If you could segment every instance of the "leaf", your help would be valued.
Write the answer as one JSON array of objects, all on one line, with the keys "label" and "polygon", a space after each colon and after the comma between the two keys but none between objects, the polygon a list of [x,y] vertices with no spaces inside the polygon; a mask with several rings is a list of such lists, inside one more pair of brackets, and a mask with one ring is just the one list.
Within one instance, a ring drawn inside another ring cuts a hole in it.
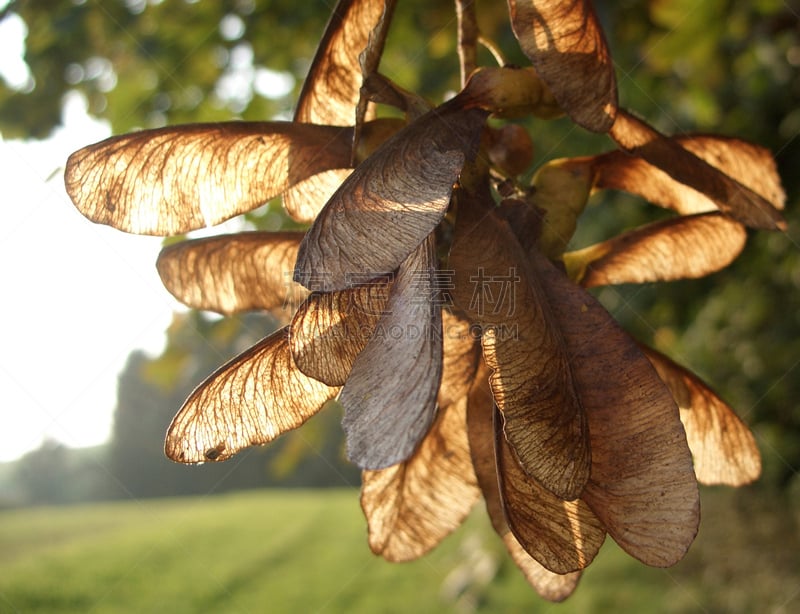
[{"label": "leaf", "polygon": [[[504,433],[525,472],[554,494],[564,499],[576,499],[581,493],[590,473],[590,450],[586,419],[578,389],[573,379],[568,353],[553,312],[558,308],[549,302],[540,283],[527,264],[527,257],[506,224],[480,202],[480,197],[460,189],[455,195],[458,206],[456,226],[448,265],[455,270],[455,302],[482,330],[483,355],[492,372],[490,380],[494,398],[504,418]],[[483,202],[490,203],[490,195],[482,194]]]},{"label": "leaf", "polygon": [[689,447],[693,454],[695,471],[698,481],[704,484],[724,484],[732,486],[739,486],[753,482],[761,474],[761,461],[759,451],[752,433],[732,409],[692,372],[678,365],[654,349],[642,346],[642,349],[672,393],[680,409],[680,416],[685,428]]},{"label": "leaf", "polygon": [[66,189],[75,205],[87,218],[131,233],[159,235],[173,235],[215,224],[260,206],[298,182],[321,171],[348,165],[353,129],[282,122],[231,122],[215,124],[197,124],[143,131],[107,139],[73,153],[68,160],[65,176]]},{"label": "leaf", "polygon": [[174,297],[191,308],[209,310],[228,315],[250,310],[294,309],[307,295],[306,289],[291,280],[298,247],[304,232],[242,232],[233,234],[184,241],[164,248],[159,255],[156,265],[163,284]]},{"label": "leaf", "polygon": [[392,272],[432,232],[447,211],[453,186],[465,162],[474,156],[487,113],[478,109],[464,110],[445,104],[401,130],[381,146],[349,176],[326,205],[301,243],[294,279],[311,290],[330,291],[352,287],[354,277],[374,277]]},{"label": "leaf", "polygon": [[[503,539],[513,558],[531,584],[548,599],[565,598],[577,584],[578,574],[571,574],[563,583],[556,579],[551,569],[562,573],[565,568],[586,567],[604,541],[605,532],[584,502],[566,502],[554,496],[524,474],[510,455],[497,424],[497,433],[494,421],[495,407],[487,382],[487,369],[482,365],[470,394],[467,417],[470,448],[478,482],[485,498],[488,512],[494,529]],[[516,534],[517,529],[523,535],[524,549]],[[515,523],[515,533],[511,532],[507,523]],[[509,460],[516,468],[505,466]],[[503,459],[500,466],[496,459]]]},{"label": "leaf", "polygon": [[188,398],[170,425],[165,442],[165,451],[168,457],[176,462],[189,463],[225,460],[246,447],[268,443],[284,432],[299,426],[318,411],[329,400],[336,396],[339,388],[332,388],[305,376],[294,366],[287,342],[287,328],[282,328],[224,365],[205,380]]},{"label": "leaf", "polygon": [[745,228],[737,222],[717,212],[670,219],[643,226],[598,244],[564,255],[564,261],[572,279],[587,288],[626,283],[643,283],[703,277],[727,267],[741,252],[747,239]]},{"label": "leaf", "polygon": [[[643,121],[620,109],[609,135],[626,151],[641,158],[665,172],[675,180],[706,195],[721,210],[749,227],[773,230],[785,229],[786,225],[777,209],[766,198],[682,146],[680,142],[664,136]],[[770,179],[757,182],[754,189],[763,188],[774,198],[774,186]],[[712,160],[719,158],[715,150],[708,153]],[[746,179],[755,177],[753,170],[743,175]],[[769,164],[764,168],[765,176],[769,177]],[[694,149],[700,148],[699,142],[694,142]]]},{"label": "leaf", "polygon": [[617,107],[617,91],[613,65],[602,29],[588,0],[508,0],[513,31],[523,50],[562,108],[575,122],[591,131],[607,132],[613,124]]},{"label": "leaf", "polygon": [[591,475],[582,496],[613,538],[625,551],[650,566],[670,566],[682,558],[695,536],[699,520],[699,497],[689,449],[675,402],[650,363],[635,343],[594,298],[573,283],[544,257],[533,258],[536,272],[551,300],[561,305],[555,314],[570,353],[570,360],[588,418],[592,453]]},{"label": "leaf", "polygon": [[390,561],[408,561],[418,558],[432,549],[463,522],[479,495],[470,456],[466,432],[466,395],[459,401],[441,408],[429,432],[413,455],[405,462],[377,471],[364,471],[362,481],[361,505],[368,521],[370,549]]},{"label": "leaf", "polygon": [[442,331],[441,308],[435,301],[435,241],[432,234],[400,267],[385,310],[366,346],[356,359],[338,399],[345,411],[342,423],[346,435],[348,458],[363,469],[382,469],[408,459],[427,432],[435,416],[437,392],[441,381],[442,363]]},{"label": "leaf", "polygon": [[349,375],[356,357],[365,347],[382,315],[386,310],[386,305],[392,285],[389,279],[365,280],[364,284],[351,289],[327,293],[312,293],[298,309],[291,323],[289,341],[295,363],[304,374],[332,386],[343,386]]}]

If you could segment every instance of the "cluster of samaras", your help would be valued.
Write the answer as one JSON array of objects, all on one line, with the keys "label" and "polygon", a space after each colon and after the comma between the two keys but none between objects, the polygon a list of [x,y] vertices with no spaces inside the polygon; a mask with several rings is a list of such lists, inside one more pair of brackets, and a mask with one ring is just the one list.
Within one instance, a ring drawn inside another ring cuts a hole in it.
[{"label": "cluster of samaras", "polygon": [[[263,444],[304,422],[332,398],[342,403],[349,458],[364,469],[362,499],[372,549],[391,560],[409,560],[428,551],[460,524],[482,493],[494,527],[529,581],[546,598],[557,600],[569,595],[608,534],[628,553],[649,565],[670,566],[683,556],[696,534],[699,517],[697,482],[739,484],[755,480],[761,465],[752,435],[726,404],[692,373],[632,339],[585,289],[601,285],[701,277],[724,267],[740,253],[746,238],[745,228],[782,229],[783,193],[769,152],[736,139],[705,136],[667,137],[618,107],[614,70],[589,0],[508,0],[513,30],[532,67],[476,67],[477,28],[471,1],[456,1],[463,89],[437,108],[396,86],[377,70],[395,1],[340,0],[325,32],[301,95],[294,121],[178,126],[115,137],[73,153],[66,174],[67,190],[84,216],[129,232],[164,235],[185,233],[254,209],[280,194],[290,217],[311,224],[307,232],[246,232],[178,243],[163,250],[157,268],[168,290],[189,306],[226,313],[293,306],[288,324],[213,373],[188,399],[167,433],[166,454],[181,463],[226,459],[247,445]],[[578,251],[565,251],[589,195],[601,189],[624,189],[676,214]],[[526,186],[518,178],[532,163],[531,139],[521,127],[486,120],[531,115],[544,120],[564,113],[586,130],[607,133],[620,149],[590,157],[547,161]],[[400,108],[406,119],[377,118],[381,104]]]}]

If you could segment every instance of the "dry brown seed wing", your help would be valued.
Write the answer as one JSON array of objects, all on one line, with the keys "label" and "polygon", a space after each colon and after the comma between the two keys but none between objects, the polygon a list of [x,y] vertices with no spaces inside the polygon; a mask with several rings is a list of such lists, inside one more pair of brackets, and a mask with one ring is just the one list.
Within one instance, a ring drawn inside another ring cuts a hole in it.
[{"label": "dry brown seed wing", "polygon": [[403,129],[381,146],[353,172],[329,201],[308,232],[301,246],[294,279],[312,290],[327,291],[338,290],[357,285],[354,280],[391,273],[433,230],[447,211],[453,187],[466,160],[474,156],[486,114],[478,109],[464,110],[439,107]]},{"label": "dry brown seed wing", "polygon": [[[538,591],[540,587],[552,595],[560,595],[577,582],[577,575],[564,584],[557,582],[548,589],[545,580],[554,572],[562,574],[584,568],[594,558],[605,537],[605,532],[586,504],[581,501],[566,502],[553,495],[525,475],[512,456],[493,414],[496,410],[485,378],[489,371],[484,367],[479,370],[470,394],[467,418],[470,448],[476,473],[494,529],[504,540],[515,561]],[[531,555],[537,563],[527,560]],[[515,533],[509,533],[509,524]],[[548,569],[539,569],[539,564]]]},{"label": "dry brown seed wing", "polygon": [[682,421],[686,430],[687,440],[694,459],[694,467],[698,481],[704,484],[724,484],[732,486],[739,486],[753,482],[761,473],[760,454],[753,435],[749,429],[728,405],[695,375],[652,348],[642,347],[644,352],[672,393],[679,407]]},{"label": "dry brown seed wing", "polygon": [[205,380],[188,398],[170,425],[165,442],[165,451],[168,457],[176,462],[191,463],[225,460],[244,448],[270,442],[282,433],[299,426],[318,411],[326,402],[336,396],[339,388],[332,388],[305,376],[294,367],[287,341],[287,328],[282,328],[223,366]]},{"label": "dry brown seed wing", "polygon": [[361,506],[368,520],[369,542],[372,551],[391,561],[405,561],[415,559],[429,551],[463,522],[479,495],[470,457],[466,433],[466,397],[441,409],[431,429],[414,454],[407,461],[379,471],[364,471],[362,481]]},{"label": "dry brown seed wing", "polygon": [[590,449],[586,418],[578,388],[574,380],[568,354],[553,307],[527,262],[527,258],[508,226],[493,213],[483,210],[465,190],[457,192],[458,214],[449,267],[455,270],[454,299],[472,321],[479,324],[483,332],[483,355],[492,372],[490,379],[494,398],[504,417],[504,433],[526,473],[553,493],[565,499],[576,499],[582,492],[590,473]]},{"label": "dry brown seed wing", "polygon": [[[358,133],[364,112],[357,112],[362,82],[360,55],[366,53],[368,62],[377,68],[394,5],[394,0],[382,2],[371,0],[340,0],[334,9],[302,89],[295,114],[295,121],[322,124],[349,126],[354,124]],[[347,168],[339,168],[316,175],[288,190],[283,196],[284,206],[291,217],[299,222],[311,222],[351,171]],[[351,157],[342,161],[341,166],[350,167],[352,152]]]},{"label": "dry brown seed wing", "polygon": [[649,565],[668,566],[680,560],[694,539],[699,521],[699,497],[691,457],[676,405],[670,393],[637,345],[597,301],[544,258],[534,258],[534,265],[548,295],[562,306],[555,312],[570,353],[570,360],[588,418],[592,455],[591,475],[582,496],[616,542],[628,553]]},{"label": "dry brown seed wing", "polygon": [[613,65],[603,32],[589,0],[508,0],[512,27],[521,47],[561,107],[577,124],[596,132],[607,132],[612,126],[617,108],[617,91]]},{"label": "dry brown seed wing", "polygon": [[164,285],[174,297],[189,307],[228,314],[257,309],[267,310],[282,309],[289,311],[295,309],[307,295],[306,289],[291,280],[298,247],[304,232],[244,232],[185,241],[164,248],[158,256],[157,269]]},{"label": "dry brown seed wing", "polygon": [[769,200],[697,155],[682,145],[678,140],[667,138],[645,122],[620,109],[609,134],[621,148],[643,159],[662,170],[675,180],[703,193],[716,204],[719,209],[749,227],[773,230],[785,228],[785,222],[778,211]]},{"label": "dry brown seed wing", "polygon": [[349,375],[355,359],[367,344],[381,315],[386,311],[386,305],[392,285],[390,280],[378,278],[351,289],[326,293],[312,293],[298,309],[290,325],[290,345],[295,363],[300,370],[308,376],[332,386],[343,386]]},{"label": "dry brown seed wing", "polygon": [[66,189],[76,207],[89,219],[131,233],[168,236],[213,225],[262,205],[291,186],[315,173],[348,165],[353,129],[282,122],[231,122],[215,124],[199,124],[148,130],[110,138],[73,153],[68,160],[65,175]]},{"label": "dry brown seed wing", "polygon": [[711,212],[661,221],[627,232],[601,243],[564,255],[564,259],[571,277],[585,287],[631,283],[643,283],[704,277],[726,267],[741,253],[746,241],[746,231],[740,223],[717,212]]},{"label": "dry brown seed wing", "polygon": [[[640,158],[631,156],[621,151],[612,151],[590,158],[576,158],[574,164],[586,164],[592,167],[598,188],[623,190],[640,196],[652,203],[678,212],[684,215],[713,211],[718,208],[714,201],[701,192],[672,178],[668,173]],[[765,148],[735,138],[701,135],[687,135],[671,138],[678,144],[720,171],[762,196],[776,209],[784,209],[785,196],[772,154]]]},{"label": "dry brown seed wing", "polygon": [[442,362],[442,330],[441,307],[435,300],[435,242],[432,234],[412,253],[399,269],[384,313],[378,322],[370,340],[356,359],[338,400],[346,410],[342,423],[347,439],[348,457],[362,469],[382,469],[409,458],[428,431],[435,416],[437,394],[441,380]]}]

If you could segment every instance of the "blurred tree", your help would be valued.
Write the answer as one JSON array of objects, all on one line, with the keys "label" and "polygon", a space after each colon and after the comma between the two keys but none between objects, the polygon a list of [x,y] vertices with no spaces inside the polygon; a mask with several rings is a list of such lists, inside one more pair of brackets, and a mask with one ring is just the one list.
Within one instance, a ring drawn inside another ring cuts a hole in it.
[{"label": "blurred tree", "polygon": [[[766,461],[764,484],[786,485],[800,468],[800,379],[800,259],[797,202],[800,191],[800,103],[800,4],[794,0],[710,0],[700,3],[684,0],[625,0],[615,3],[597,3],[617,63],[621,102],[667,132],[711,130],[752,140],[773,150],[789,196],[786,235],[756,233],[742,257],[730,268],[705,280],[600,291],[600,298],[629,329],[707,378],[755,429]],[[82,93],[92,114],[110,120],[114,132],[181,122],[288,117],[331,7],[329,2],[296,3],[285,0],[241,0],[219,3],[179,0],[88,3],[66,1],[20,0],[9,3],[1,15],[18,14],[28,26],[25,58],[33,75],[34,87],[16,91],[0,83],[0,131],[7,137],[44,137],[59,123],[63,96],[71,90]],[[381,67],[403,86],[438,101],[457,86],[455,27],[451,0],[405,0],[398,8]],[[611,194],[587,211],[574,244],[586,244],[653,217],[633,198]],[[537,164],[556,155],[576,155],[596,150],[601,137],[576,132],[569,121],[536,124]],[[505,1],[478,3],[480,27],[498,43],[509,62],[524,63],[510,32]],[[218,362],[216,356],[205,368],[193,370],[192,386]],[[160,360],[164,367],[179,347],[175,337]],[[148,362],[139,356],[128,368],[143,369]],[[167,415],[178,408],[183,394],[176,394]],[[287,222],[272,215],[271,230]],[[492,62],[487,51],[481,61]]]}]

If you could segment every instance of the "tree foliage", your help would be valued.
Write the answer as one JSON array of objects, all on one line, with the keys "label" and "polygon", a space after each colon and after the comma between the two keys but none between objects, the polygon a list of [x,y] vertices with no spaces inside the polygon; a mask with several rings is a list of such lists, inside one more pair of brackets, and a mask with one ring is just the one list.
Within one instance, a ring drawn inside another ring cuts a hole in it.
[{"label": "tree foliage", "polygon": [[[619,79],[620,98],[664,131],[719,131],[750,139],[774,151],[789,197],[787,235],[756,235],[733,266],[705,280],[672,282],[669,286],[603,289],[597,295],[642,340],[671,355],[683,357],[753,424],[767,461],[766,482],[786,485],[800,465],[800,412],[797,403],[800,381],[796,376],[800,340],[800,261],[795,211],[800,179],[793,171],[800,163],[800,117],[798,113],[800,46],[796,6],[775,0],[747,3],[717,0],[697,4],[686,0],[631,0],[598,7],[617,64],[624,68]],[[26,58],[36,85],[29,91],[14,91],[0,84],[0,131],[7,137],[45,137],[59,123],[63,98],[68,91],[82,92],[93,115],[110,120],[114,133],[169,124],[238,118],[262,121],[289,114],[330,9],[326,2],[292,3],[286,1],[213,3],[167,0],[160,2],[83,3],[30,1],[11,2],[4,14],[17,13],[27,24]],[[409,0],[398,15],[382,61],[399,83],[436,101],[458,86],[455,75],[453,7],[449,1],[423,3]],[[590,207],[574,241],[578,247],[609,236],[620,225],[637,226],[646,216],[629,195],[604,195],[602,207]],[[537,148],[549,158],[554,150],[567,156],[593,151],[603,138],[591,135],[562,144],[566,122],[537,125]],[[511,44],[505,2],[480,7],[481,29],[493,34],[511,62],[522,56]],[[276,75],[285,75],[291,88],[282,95]]]}]

